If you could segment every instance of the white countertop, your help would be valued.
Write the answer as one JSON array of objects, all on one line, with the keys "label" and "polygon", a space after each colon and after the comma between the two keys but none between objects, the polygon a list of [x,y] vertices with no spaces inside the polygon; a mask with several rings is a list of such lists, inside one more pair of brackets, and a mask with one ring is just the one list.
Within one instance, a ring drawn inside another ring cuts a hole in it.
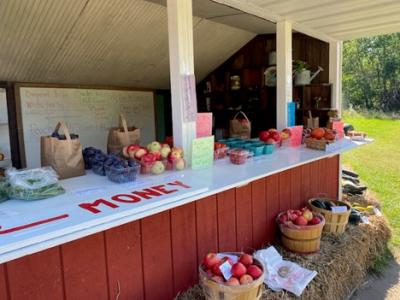
[{"label": "white countertop", "polygon": [[[333,156],[371,142],[356,142],[345,139],[337,143],[338,147],[334,150],[326,152],[308,149],[303,147],[295,148],[283,148],[276,151],[271,155],[265,155],[253,158],[243,165],[233,165],[227,159],[216,161],[213,167],[201,170],[186,170],[179,172],[170,171],[158,176],[141,176],[136,182],[124,184],[115,184],[102,177],[89,172],[84,176],[63,180],[61,184],[67,192],[59,196],[43,200],[30,202],[18,200],[10,200],[0,204],[0,263],[8,261],[105,230],[179,206],[234,187],[240,186],[252,181],[304,164],[317,160]],[[122,202],[111,198],[119,194],[131,195],[135,191],[139,192],[149,188],[158,196],[152,195],[150,199],[121,197]],[[105,199],[109,205],[102,204],[89,210],[78,205],[85,203],[92,203],[98,199]],[[181,182],[185,185],[175,185],[176,181]]]}]

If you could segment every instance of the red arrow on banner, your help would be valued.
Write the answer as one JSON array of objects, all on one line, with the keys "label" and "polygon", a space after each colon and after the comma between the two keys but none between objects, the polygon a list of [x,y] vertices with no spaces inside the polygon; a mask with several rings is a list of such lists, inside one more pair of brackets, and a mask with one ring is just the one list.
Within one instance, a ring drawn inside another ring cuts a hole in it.
[{"label": "red arrow on banner", "polygon": [[[13,232],[20,231],[25,229],[52,222],[69,217],[69,215],[68,214],[65,214],[51,218],[37,221],[33,223],[22,225],[4,230],[0,230],[0,235],[8,234]],[[0,228],[1,229],[1,225]]]}]

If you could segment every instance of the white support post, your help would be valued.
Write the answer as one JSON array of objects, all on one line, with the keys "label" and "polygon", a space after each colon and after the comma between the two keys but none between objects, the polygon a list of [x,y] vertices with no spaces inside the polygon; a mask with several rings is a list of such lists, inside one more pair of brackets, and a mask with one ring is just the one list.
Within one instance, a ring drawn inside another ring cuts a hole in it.
[{"label": "white support post", "polygon": [[277,128],[280,130],[287,127],[288,121],[287,107],[289,102],[292,102],[292,23],[285,21],[277,22],[276,46],[277,56]]},{"label": "white support post", "polygon": [[192,141],[196,136],[196,121],[197,105],[195,89],[194,70],[192,10],[192,0],[167,0],[168,20],[168,28],[169,46],[170,68],[171,94],[172,109],[173,131],[174,144],[183,148],[188,162],[190,162]]},{"label": "white support post", "polygon": [[[331,98],[332,108],[337,109],[340,117],[342,114],[342,53],[342,41],[329,42],[329,81],[332,85],[332,94]],[[342,184],[341,180],[342,172],[342,156],[343,155],[339,154],[339,165],[338,184],[338,199],[341,200],[342,198]]]},{"label": "white support post", "polygon": [[332,97],[331,95],[332,108],[336,108],[341,116],[342,109],[341,104],[342,94],[342,41],[329,42],[329,81],[332,85]]}]

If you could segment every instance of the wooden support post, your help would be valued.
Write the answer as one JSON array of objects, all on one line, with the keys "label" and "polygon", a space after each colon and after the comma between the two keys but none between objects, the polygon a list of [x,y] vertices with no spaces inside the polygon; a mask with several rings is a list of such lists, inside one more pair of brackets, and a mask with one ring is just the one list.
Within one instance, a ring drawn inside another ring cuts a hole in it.
[{"label": "wooden support post", "polygon": [[192,9],[192,0],[167,0],[168,20],[169,51],[170,63],[170,73],[172,108],[173,130],[174,144],[183,148],[188,162],[190,162],[192,141],[196,136],[196,123],[197,105],[195,88],[194,69],[193,40]]},{"label": "wooden support post", "polygon": [[[340,117],[342,114],[342,53],[342,47],[343,45],[341,41],[333,41],[329,43],[329,81],[332,85],[332,94],[331,98],[332,108],[337,109]],[[342,197],[342,185],[341,181],[342,171],[342,156],[340,153],[339,158],[339,164],[338,197],[340,201]]]},{"label": "wooden support post", "polygon": [[288,116],[287,109],[288,103],[292,101],[292,24],[286,21],[277,22],[277,32],[276,36],[277,52],[277,127],[280,131],[288,125]]},{"label": "wooden support post", "polygon": [[336,108],[341,116],[342,106],[341,108],[342,102],[341,103],[342,95],[342,41],[334,41],[329,43],[329,81],[332,85],[332,108]]}]

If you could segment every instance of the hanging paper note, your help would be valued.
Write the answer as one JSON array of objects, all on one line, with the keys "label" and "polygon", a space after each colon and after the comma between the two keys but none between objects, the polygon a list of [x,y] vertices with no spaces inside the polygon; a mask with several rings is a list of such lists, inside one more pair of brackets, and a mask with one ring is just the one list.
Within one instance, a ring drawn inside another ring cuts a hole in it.
[{"label": "hanging paper note", "polygon": [[332,129],[336,130],[337,134],[337,138],[340,139],[342,139],[344,136],[344,123],[341,121],[333,121],[332,125]]},{"label": "hanging paper note", "polygon": [[214,156],[214,136],[209,136],[211,137],[206,137],[194,139],[192,143],[192,159],[191,163],[192,169],[199,169],[208,167],[212,165],[213,164]]},{"label": "hanging paper note", "polygon": [[291,147],[297,147],[301,145],[302,140],[303,126],[292,126],[294,127],[290,127],[291,133]]},{"label": "hanging paper note", "polygon": [[196,121],[197,111],[197,106],[196,87],[195,78],[194,74],[187,74],[183,75],[184,82],[183,87],[183,93],[184,115],[184,121],[187,122],[194,122]]},{"label": "hanging paper note", "polygon": [[196,129],[197,127],[197,138],[211,136],[212,132],[212,113],[198,113],[197,116]]}]

